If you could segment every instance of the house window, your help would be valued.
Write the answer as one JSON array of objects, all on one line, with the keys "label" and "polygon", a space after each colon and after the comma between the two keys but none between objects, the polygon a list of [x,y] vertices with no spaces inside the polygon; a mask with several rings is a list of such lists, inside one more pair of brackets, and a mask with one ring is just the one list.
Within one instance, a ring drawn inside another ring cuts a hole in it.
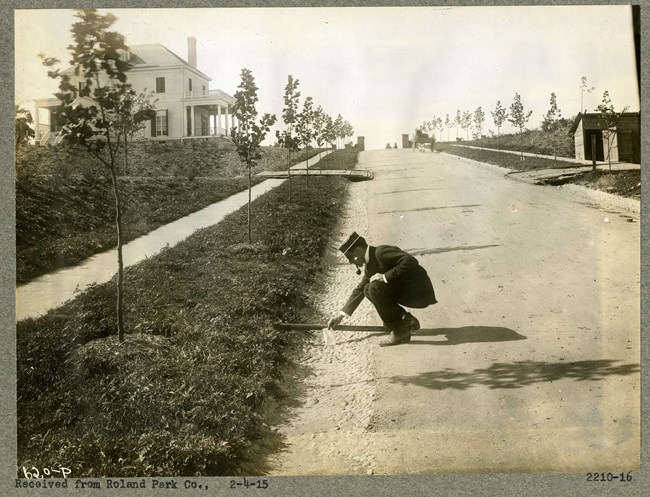
[{"label": "house window", "polygon": [[192,80],[193,79],[189,78],[189,91],[192,91],[193,90],[192,85]]},{"label": "house window", "polygon": [[151,133],[153,137],[160,136],[168,136],[168,131],[167,116],[168,112],[167,109],[156,109],[156,115],[155,119],[152,119],[151,126],[152,133]]},{"label": "house window", "polygon": [[165,93],[165,78],[163,77],[157,77],[156,80],[156,93]]}]

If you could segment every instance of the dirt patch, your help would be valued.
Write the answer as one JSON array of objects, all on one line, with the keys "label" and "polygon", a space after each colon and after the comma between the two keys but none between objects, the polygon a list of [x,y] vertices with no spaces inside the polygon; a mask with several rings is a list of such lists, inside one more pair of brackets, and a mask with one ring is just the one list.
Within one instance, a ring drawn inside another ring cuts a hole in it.
[{"label": "dirt patch", "polygon": [[582,186],[612,194],[635,199],[640,199],[641,191],[641,177],[640,170],[618,171],[592,171],[578,175],[565,182]]}]

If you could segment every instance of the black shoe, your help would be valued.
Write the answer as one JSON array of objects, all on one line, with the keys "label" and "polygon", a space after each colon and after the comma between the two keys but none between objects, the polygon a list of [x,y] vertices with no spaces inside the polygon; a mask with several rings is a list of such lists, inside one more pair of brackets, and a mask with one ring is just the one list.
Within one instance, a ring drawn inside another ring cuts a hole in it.
[{"label": "black shoe", "polygon": [[410,331],[391,331],[389,337],[385,340],[380,342],[379,344],[381,347],[392,346],[410,342],[411,338],[411,334]]},{"label": "black shoe", "polygon": [[400,324],[400,329],[405,331],[407,330],[412,332],[420,329],[420,324],[418,320],[414,316],[409,313],[405,313],[402,318],[402,322]]}]

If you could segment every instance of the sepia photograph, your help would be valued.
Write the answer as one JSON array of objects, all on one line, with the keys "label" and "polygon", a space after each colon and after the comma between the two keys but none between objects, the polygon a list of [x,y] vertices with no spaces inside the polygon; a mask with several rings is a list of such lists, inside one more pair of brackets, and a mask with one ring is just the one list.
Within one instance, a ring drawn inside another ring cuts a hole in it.
[{"label": "sepia photograph", "polygon": [[[15,374],[15,433],[11,433],[16,471],[4,485],[19,495],[146,491],[152,494],[224,495],[239,491],[271,492],[331,480],[337,494],[372,488],[374,496],[410,494],[400,476],[415,484],[464,475],[576,476],[580,494],[636,495],[642,483],[641,190],[641,16],[644,6],[595,5],[215,7],[15,8],[13,12],[14,142],[14,188],[15,302],[15,360],[7,374]],[[494,482],[474,487],[472,495],[500,495]]]}]

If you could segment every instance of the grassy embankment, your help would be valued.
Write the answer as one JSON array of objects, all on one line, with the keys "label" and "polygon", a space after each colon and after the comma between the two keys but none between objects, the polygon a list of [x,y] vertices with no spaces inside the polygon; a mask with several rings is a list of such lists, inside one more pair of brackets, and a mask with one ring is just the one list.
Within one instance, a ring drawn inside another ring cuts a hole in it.
[{"label": "grassy embankment", "polygon": [[[526,171],[538,169],[551,169],[574,168],[581,165],[571,162],[563,161],[560,157],[556,160],[538,157],[527,157],[522,161],[520,155],[496,151],[471,149],[442,143],[435,148],[439,151],[482,162],[497,165],[515,171]],[[560,181],[552,181],[551,184],[558,184],[571,183],[625,197],[639,199],[641,191],[641,175],[640,170],[609,171],[601,168],[596,171],[586,171],[567,176]]]},{"label": "grassy embankment", "polygon": [[462,144],[480,147],[491,148],[497,150],[507,150],[517,152],[521,152],[523,147],[523,152],[552,156],[571,158],[575,158],[575,152],[573,138],[568,132],[571,125],[559,131],[555,137],[555,146],[553,142],[552,134],[546,133],[539,129],[525,130],[521,135],[518,133],[509,133],[496,136],[482,138],[478,140],[473,140],[463,141]]},{"label": "grassy embankment", "polygon": [[[563,161],[559,156],[556,162],[553,158],[531,157],[526,155],[523,161],[520,155],[506,152],[500,152],[496,150],[481,150],[468,148],[451,144],[442,144],[436,146],[436,150],[447,153],[499,166],[518,171],[539,169],[558,168],[573,168],[579,165],[573,162]],[[478,144],[474,146],[482,146]]]},{"label": "grassy embankment", "polygon": [[[569,118],[564,128],[557,133],[554,145],[552,135],[539,129],[527,130],[521,135],[517,133],[482,138],[478,140],[463,141],[462,144],[493,149],[495,152],[466,149],[459,147],[453,147],[454,143],[443,143],[437,146],[438,150],[479,161],[494,164],[516,171],[538,169],[576,167],[577,164],[562,160],[565,158],[575,158],[575,152],[573,138],[569,131],[574,118]],[[590,171],[568,176],[556,181],[551,181],[551,184],[571,183],[631,198],[640,198],[640,190],[641,176],[639,170],[614,171],[610,173],[601,168],[596,171]],[[523,152],[544,155],[552,157],[557,156],[557,162],[552,159],[526,157],[524,161],[520,161],[520,156],[508,153],[500,153],[499,150],[520,152],[523,147]]]},{"label": "grassy embankment", "polygon": [[[276,400],[283,396],[283,375],[291,363],[291,353],[301,346],[302,334],[274,330],[272,322],[306,319],[311,312],[308,296],[319,286],[317,275],[327,266],[326,247],[345,203],[346,179],[332,177],[312,178],[302,177],[293,179],[293,204],[288,206],[288,182],[253,202],[253,245],[246,244],[246,207],[230,215],[220,224],[201,230],[180,244],[125,270],[127,340],[121,345],[115,337],[115,281],[96,286],[42,317],[17,323],[18,393],[18,465],[48,467],[57,461],[70,468],[74,477],[177,475],[226,475],[264,472],[263,453],[282,441],[269,426],[269,418],[276,413]],[[337,151],[323,160],[322,168],[352,169],[356,162],[356,150]]]},{"label": "grassy embankment", "polygon": [[[18,284],[63,267],[74,265],[92,255],[116,247],[113,189],[109,178],[93,158],[79,151],[72,151],[63,147],[25,147],[17,155],[16,208],[16,280]],[[159,227],[189,214],[247,188],[245,169],[230,143],[210,141],[163,146],[158,144],[134,144],[129,163],[130,176],[119,177],[123,199],[124,243],[130,241]],[[268,147],[255,171],[287,169],[287,155],[285,150]],[[308,154],[302,153],[292,159],[293,165],[316,154],[319,150],[311,150]],[[262,179],[254,177],[252,182],[257,183]]]}]

